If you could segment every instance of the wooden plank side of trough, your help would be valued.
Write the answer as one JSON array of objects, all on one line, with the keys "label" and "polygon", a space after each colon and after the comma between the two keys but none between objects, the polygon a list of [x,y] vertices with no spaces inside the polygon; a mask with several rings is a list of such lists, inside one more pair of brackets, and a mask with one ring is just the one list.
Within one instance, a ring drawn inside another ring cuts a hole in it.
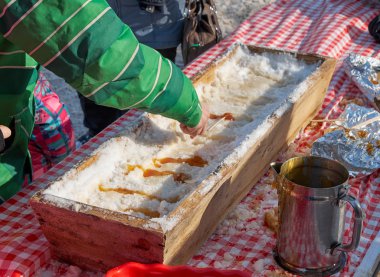
[{"label": "wooden plank side of trough", "polygon": [[[301,55],[299,58],[314,62],[319,61],[323,62],[315,75],[310,78],[309,86],[306,92],[282,117],[273,119],[273,127],[258,144],[247,152],[242,160],[233,168],[224,168],[224,178],[205,195],[198,192],[203,187],[201,186],[181,203],[180,207],[173,212],[172,216],[181,218],[178,224],[166,234],[164,263],[174,265],[186,263],[192,257],[205,241],[214,231],[218,225],[235,206],[244,198],[254,185],[268,169],[270,162],[276,160],[279,153],[293,140],[300,130],[306,127],[320,109],[335,68],[336,60],[315,55]],[[206,75],[208,83],[211,75]],[[198,78],[196,82],[202,82],[202,78]]]},{"label": "wooden plank side of trough", "polygon": [[107,213],[90,208],[88,211],[81,211],[77,212],[70,208],[64,207],[58,207],[56,203],[50,203],[44,200],[44,196],[36,195],[31,199],[30,203],[40,223],[43,232],[49,242],[53,255],[59,259],[86,269],[105,271],[130,261],[135,261],[145,263],[155,263],[163,261],[164,237],[162,233],[157,230],[146,228],[142,228],[143,224],[139,227],[135,224],[131,225],[132,220],[127,220],[128,216],[111,212]]}]

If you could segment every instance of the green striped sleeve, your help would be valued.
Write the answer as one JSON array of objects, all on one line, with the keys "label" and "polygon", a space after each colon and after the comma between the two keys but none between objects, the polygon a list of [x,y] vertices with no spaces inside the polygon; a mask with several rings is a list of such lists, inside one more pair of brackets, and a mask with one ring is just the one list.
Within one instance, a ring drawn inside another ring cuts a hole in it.
[{"label": "green striped sleeve", "polygon": [[0,1],[0,17],[2,17],[6,11],[12,4],[16,2],[16,0],[3,0],[5,1]]},{"label": "green striped sleeve", "polygon": [[34,59],[33,59],[29,56],[21,49],[2,37],[0,37],[0,68],[2,69],[17,68],[21,69],[30,68],[34,68],[38,65],[37,64]]},{"label": "green striped sleeve", "polygon": [[[4,163],[0,163],[0,187],[5,184],[16,175],[16,171],[15,168],[9,165]],[[0,202],[1,204],[1,199]]]},{"label": "green striped sleeve", "polygon": [[201,118],[201,111],[197,95],[191,82],[177,67],[154,50],[139,43],[128,26],[124,25],[104,0],[73,0],[69,1],[49,0],[38,0],[8,1],[0,0],[0,6],[4,14],[0,19],[0,31],[5,38],[24,50],[41,64],[63,78],[81,93],[100,104],[121,109],[136,108],[163,115],[177,120],[191,127],[196,126]]}]

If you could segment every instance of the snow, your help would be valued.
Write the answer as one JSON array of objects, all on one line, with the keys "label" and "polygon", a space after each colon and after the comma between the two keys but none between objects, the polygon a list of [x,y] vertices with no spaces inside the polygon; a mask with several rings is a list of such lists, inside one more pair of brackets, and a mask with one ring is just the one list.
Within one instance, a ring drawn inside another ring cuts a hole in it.
[{"label": "snow", "polygon": [[[71,170],[44,191],[44,195],[52,195],[81,203],[128,214],[146,219],[151,218],[152,223],[159,223],[164,230],[170,230],[181,218],[169,215],[179,204],[201,184],[202,188],[197,191],[205,195],[223,176],[219,169],[223,166],[233,166],[264,136],[271,127],[274,119],[279,117],[288,110],[292,102],[307,90],[308,77],[316,71],[318,64],[307,64],[287,54],[253,54],[240,44],[234,55],[215,71],[215,80],[210,83],[199,83],[196,87],[203,102],[208,106],[211,113],[217,115],[232,113],[234,121],[224,120],[203,136],[192,139],[182,134],[176,121],[156,115],[149,115],[139,132],[113,139],[105,143],[94,152],[90,163]],[[155,163],[153,159],[173,158],[190,159],[196,156],[208,162],[204,167],[192,166],[185,162],[173,163]],[[148,169],[187,174],[188,178],[177,182],[172,174],[164,176],[144,177],[144,172]],[[65,201],[60,201],[60,206],[65,205]],[[210,126],[215,121],[210,120]],[[75,210],[81,210],[76,205]]]},{"label": "snow", "polygon": [[266,5],[275,1],[273,0],[226,0],[228,1],[222,0],[214,0],[217,8],[218,16],[218,20],[224,36],[226,36],[235,30],[240,23],[249,16],[249,14],[256,11],[260,9]]}]

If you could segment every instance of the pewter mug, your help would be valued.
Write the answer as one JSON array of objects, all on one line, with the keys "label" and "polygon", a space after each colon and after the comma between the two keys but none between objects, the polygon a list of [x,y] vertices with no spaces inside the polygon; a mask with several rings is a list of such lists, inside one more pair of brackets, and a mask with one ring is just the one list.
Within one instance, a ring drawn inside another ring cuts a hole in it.
[{"label": "pewter mug", "polygon": [[[347,169],[340,163],[326,158],[311,156],[293,158],[283,163],[272,163],[271,166],[277,174],[276,179],[279,201],[279,228],[274,256],[278,264],[290,272],[302,275],[319,276],[327,276],[335,273],[342,269],[346,262],[347,252],[356,249],[359,243],[361,234],[363,215],[360,205],[353,196],[348,195],[348,182],[349,174]],[[350,244],[342,244],[345,223],[346,203],[350,204],[354,211],[353,235]]]}]

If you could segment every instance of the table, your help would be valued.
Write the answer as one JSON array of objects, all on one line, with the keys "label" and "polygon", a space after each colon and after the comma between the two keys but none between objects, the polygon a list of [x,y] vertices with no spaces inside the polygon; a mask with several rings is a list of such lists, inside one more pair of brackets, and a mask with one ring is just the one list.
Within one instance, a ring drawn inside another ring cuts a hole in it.
[{"label": "table", "polygon": [[[233,44],[237,42],[267,47],[271,47],[307,53],[316,53],[338,59],[338,64],[322,107],[317,118],[337,118],[348,102],[357,102],[369,106],[368,102],[344,72],[341,61],[350,52],[380,58],[380,47],[367,32],[368,22],[378,14],[378,10],[370,6],[367,1],[331,0],[294,0],[292,1],[279,1],[262,9],[245,20],[235,32],[193,62],[184,71],[190,78]],[[28,204],[28,199],[37,191],[63,173],[109,138],[125,131],[137,122],[142,113],[132,110],[106,129],[38,180],[24,189],[0,207],[0,276],[10,275],[14,272],[22,273],[26,276],[41,275],[45,268],[49,272],[56,275],[73,274],[73,276],[92,276],[87,272],[82,272],[77,268],[52,260],[48,245]],[[273,176],[269,170],[208,240],[188,264],[199,267],[210,266],[220,268],[239,269],[249,272],[254,276],[270,276],[276,273],[285,274],[275,263],[272,257],[272,250],[275,244],[275,234],[263,224],[264,213],[276,205],[276,194],[270,186]],[[380,231],[380,169],[369,176],[350,180],[350,193],[359,200],[365,213],[364,227],[360,244],[357,250],[349,254],[346,266],[337,276],[365,276],[365,267],[361,263],[367,251]],[[329,125],[325,123],[317,125],[310,124],[279,158],[283,160],[290,156],[307,154],[313,141],[322,135],[324,129]],[[347,214],[347,225],[352,214],[350,210]],[[350,231],[345,231],[345,239],[350,238]]]}]

